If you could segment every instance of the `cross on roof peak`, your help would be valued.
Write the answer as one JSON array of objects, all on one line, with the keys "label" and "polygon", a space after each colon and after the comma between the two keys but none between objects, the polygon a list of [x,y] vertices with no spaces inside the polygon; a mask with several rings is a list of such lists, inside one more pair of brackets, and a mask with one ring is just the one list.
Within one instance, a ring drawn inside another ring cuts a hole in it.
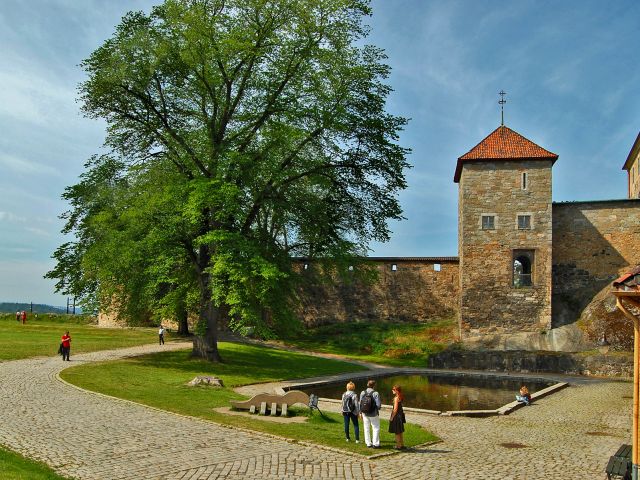
[{"label": "cross on roof peak", "polygon": [[502,97],[501,98],[498,102],[500,104],[501,108],[501,125],[504,125],[504,112],[503,107],[506,102],[506,99],[504,98],[506,94],[507,93],[503,91],[505,90],[501,90],[498,94]]}]

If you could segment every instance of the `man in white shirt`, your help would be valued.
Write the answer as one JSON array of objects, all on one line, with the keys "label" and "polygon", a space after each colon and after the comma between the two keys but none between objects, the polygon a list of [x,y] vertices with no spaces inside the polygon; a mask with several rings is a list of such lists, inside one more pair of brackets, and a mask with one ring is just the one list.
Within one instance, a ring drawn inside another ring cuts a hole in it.
[{"label": "man in white shirt", "polygon": [[[370,378],[367,383],[367,389],[360,394],[360,409],[363,421],[365,442],[368,448],[372,448],[376,449],[380,447],[380,422],[379,411],[381,407],[381,400],[379,394],[375,389],[376,381]],[[372,432],[371,436],[370,427]]]},{"label": "man in white shirt", "polygon": [[160,345],[164,345],[165,341],[164,340],[164,336],[165,330],[163,326],[161,325],[160,325],[158,333],[159,335],[159,343]]}]

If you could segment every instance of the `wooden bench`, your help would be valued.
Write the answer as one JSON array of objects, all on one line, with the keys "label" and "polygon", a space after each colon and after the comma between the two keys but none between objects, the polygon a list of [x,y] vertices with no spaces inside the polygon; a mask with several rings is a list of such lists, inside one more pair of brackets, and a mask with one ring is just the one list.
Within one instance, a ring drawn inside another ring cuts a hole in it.
[{"label": "wooden bench", "polygon": [[607,475],[607,479],[610,480],[614,477],[621,477],[625,480],[631,480],[632,463],[631,460],[632,449],[631,445],[623,444],[614,455],[610,457],[605,471]]}]

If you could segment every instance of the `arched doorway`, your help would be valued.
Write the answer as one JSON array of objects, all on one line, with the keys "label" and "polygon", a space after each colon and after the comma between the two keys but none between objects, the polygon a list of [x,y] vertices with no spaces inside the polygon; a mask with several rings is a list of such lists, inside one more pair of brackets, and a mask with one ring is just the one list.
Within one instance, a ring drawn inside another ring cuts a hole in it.
[{"label": "arched doorway", "polygon": [[516,288],[529,287],[533,285],[533,251],[525,251],[520,250],[514,251],[513,260],[513,287]]}]

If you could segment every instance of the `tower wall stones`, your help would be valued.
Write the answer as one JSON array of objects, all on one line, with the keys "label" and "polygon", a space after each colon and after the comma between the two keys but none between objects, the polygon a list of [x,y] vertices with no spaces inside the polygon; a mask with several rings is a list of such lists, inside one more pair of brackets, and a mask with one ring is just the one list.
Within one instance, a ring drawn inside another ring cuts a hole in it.
[{"label": "tower wall stones", "polygon": [[623,167],[623,169],[627,171],[628,189],[628,198],[640,198],[640,133],[639,133],[632,147]]},{"label": "tower wall stones", "polygon": [[595,295],[630,266],[640,264],[640,199],[553,203],[553,293],[552,304],[553,318],[552,327],[559,327],[576,321]]},{"label": "tower wall stones", "polygon": [[[460,325],[463,339],[481,335],[529,331],[533,332],[550,327],[551,318],[551,259],[552,237],[551,184],[551,160],[476,161],[464,164],[459,184]],[[514,260],[525,253],[531,261],[531,285],[519,285],[514,277]],[[530,225],[519,225],[518,216],[529,216]],[[483,223],[483,217],[493,217],[492,222]]]}]

